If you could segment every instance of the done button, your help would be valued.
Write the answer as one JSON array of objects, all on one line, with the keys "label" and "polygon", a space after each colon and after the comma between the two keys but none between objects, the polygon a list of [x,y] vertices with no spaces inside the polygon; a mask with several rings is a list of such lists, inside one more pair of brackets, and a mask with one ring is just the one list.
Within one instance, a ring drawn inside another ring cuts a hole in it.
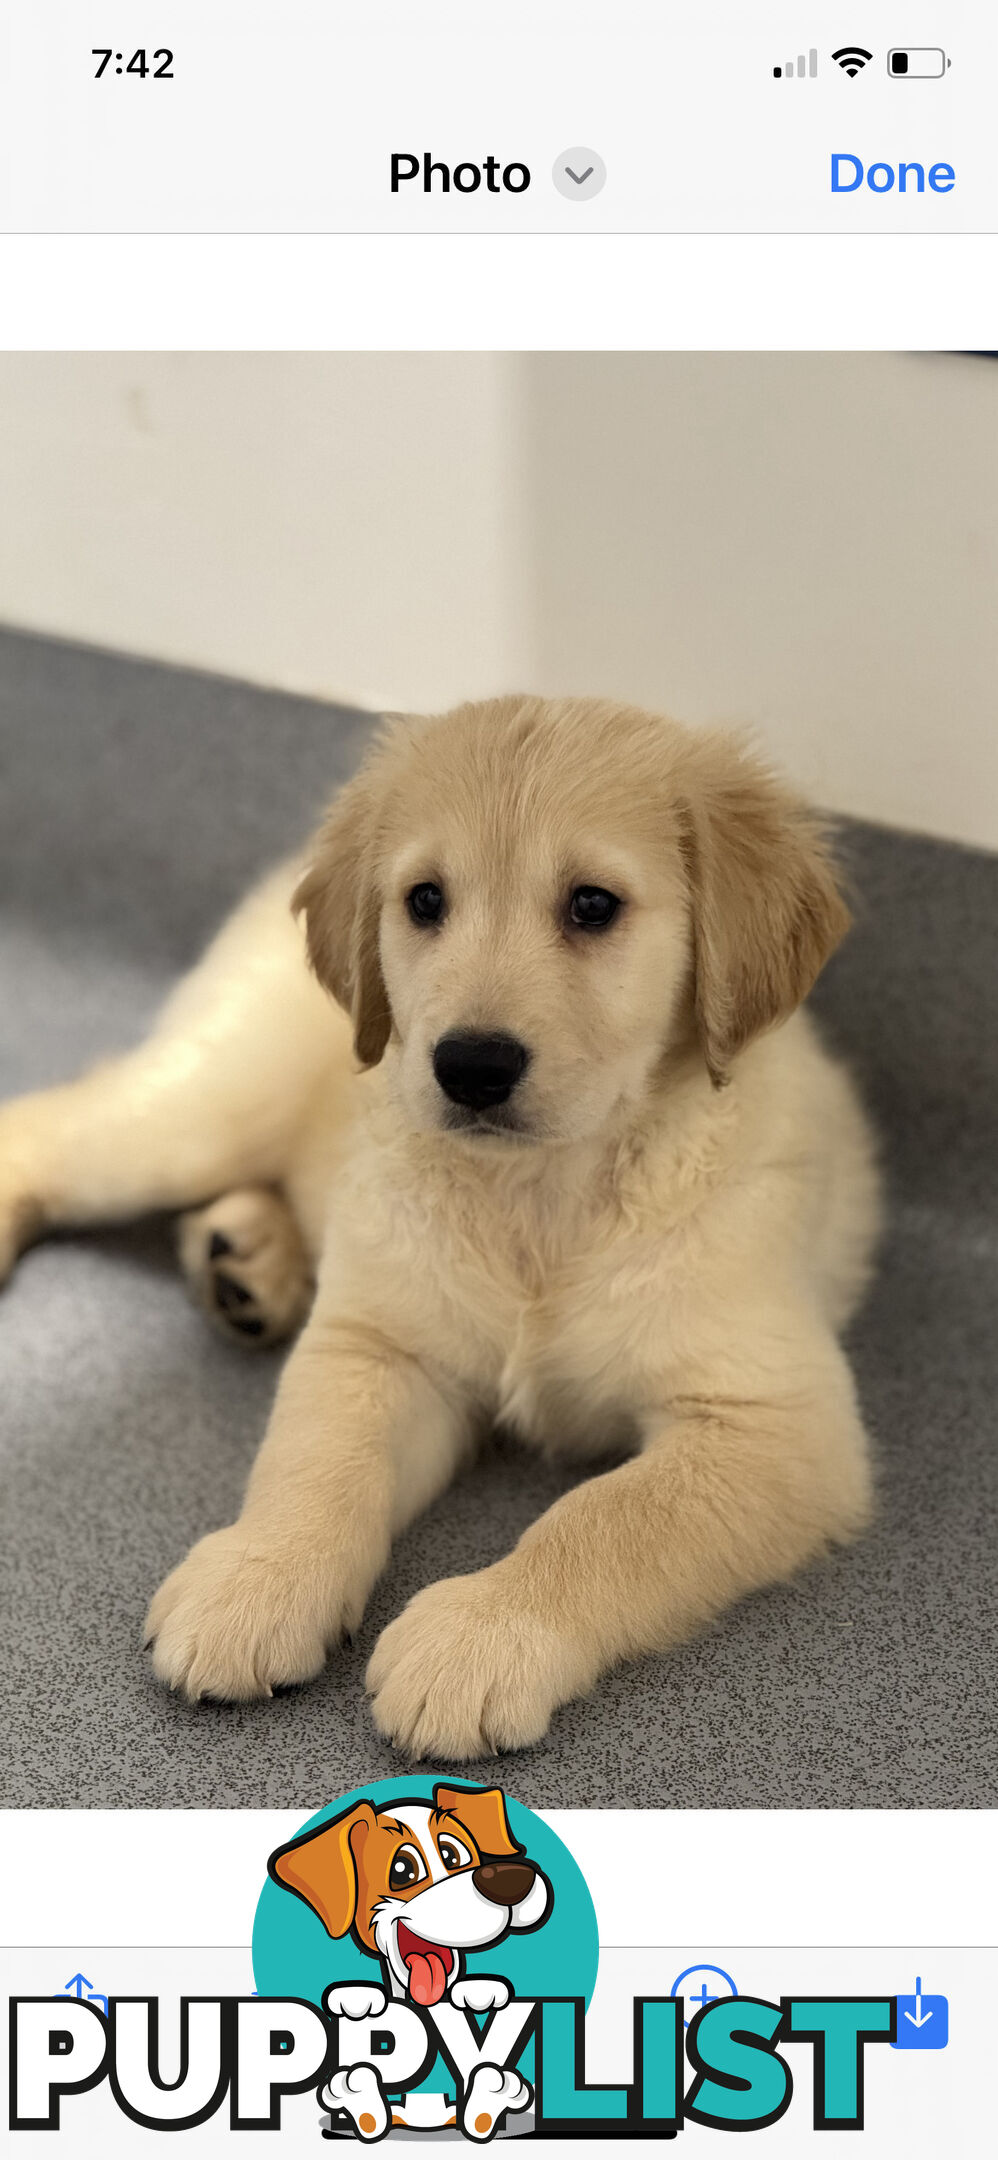
[{"label": "done button", "polygon": [[854,193],[865,186],[877,194],[886,194],[896,189],[897,193],[951,192],[955,184],[955,170],[950,163],[934,162],[928,169],[918,161],[901,162],[896,166],[885,161],[876,161],[865,167],[863,160],[851,153],[833,153],[831,160],[831,193]]}]

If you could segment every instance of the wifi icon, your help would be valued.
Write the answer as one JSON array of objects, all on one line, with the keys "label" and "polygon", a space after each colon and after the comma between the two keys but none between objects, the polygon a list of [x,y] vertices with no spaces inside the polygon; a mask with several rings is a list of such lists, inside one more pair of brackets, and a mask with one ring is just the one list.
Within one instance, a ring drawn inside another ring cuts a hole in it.
[{"label": "wifi icon", "polygon": [[872,54],[866,49],[856,46],[846,46],[835,51],[832,56],[834,62],[852,78],[859,73],[872,58]]}]

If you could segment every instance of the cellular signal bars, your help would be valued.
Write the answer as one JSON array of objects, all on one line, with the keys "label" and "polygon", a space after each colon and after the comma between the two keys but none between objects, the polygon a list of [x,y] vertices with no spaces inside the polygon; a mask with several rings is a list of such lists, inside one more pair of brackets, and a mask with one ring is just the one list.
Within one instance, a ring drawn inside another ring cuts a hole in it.
[{"label": "cellular signal bars", "polygon": [[795,76],[801,78],[805,76],[816,77],[818,70],[818,54],[816,48],[811,48],[807,56],[802,54],[797,56],[796,67],[793,60],[788,60],[782,69],[778,64],[773,70],[774,76],[792,80]]}]

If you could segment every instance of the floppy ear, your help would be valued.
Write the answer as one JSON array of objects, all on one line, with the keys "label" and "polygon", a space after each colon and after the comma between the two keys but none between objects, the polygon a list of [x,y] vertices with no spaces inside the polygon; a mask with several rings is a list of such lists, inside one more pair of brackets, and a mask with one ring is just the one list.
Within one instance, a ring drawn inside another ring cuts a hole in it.
[{"label": "floppy ear", "polygon": [[471,1833],[480,1853],[495,1856],[516,1854],[524,1849],[513,1838],[508,1821],[503,1792],[498,1788],[471,1792],[438,1784],[434,1790],[434,1805],[439,1811],[452,1814],[458,1823],[463,1823]]},{"label": "floppy ear", "polygon": [[267,1864],[271,1878],[300,1897],[317,1914],[330,1937],[339,1939],[350,1931],[356,1916],[358,1897],[358,1862],[370,1830],[375,1826],[376,1816],[371,1804],[363,1800],[341,1816],[275,1851]]},{"label": "floppy ear", "polygon": [[692,903],[695,1020],[705,1059],[714,1084],[723,1086],[731,1060],[760,1033],[787,1018],[807,994],[849,926],[849,912],[835,882],[834,871],[819,821],[771,776],[764,765],[727,737],[698,739],[691,750],[687,799],[682,807],[682,842]]},{"label": "floppy ear", "polygon": [[317,838],[313,862],[293,894],[292,911],[305,916],[308,959],[317,978],[353,1018],[356,1055],[365,1067],[379,1062],[389,1037],[391,1017],[378,951],[380,906],[373,873],[373,852],[378,790],[370,769],[363,769],[338,796]]}]

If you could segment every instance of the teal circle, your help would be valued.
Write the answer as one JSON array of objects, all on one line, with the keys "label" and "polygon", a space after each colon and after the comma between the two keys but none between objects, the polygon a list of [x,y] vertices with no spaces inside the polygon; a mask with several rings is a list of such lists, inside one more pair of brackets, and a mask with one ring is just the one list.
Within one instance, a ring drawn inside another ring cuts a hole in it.
[{"label": "teal circle", "polygon": [[[544,1820],[503,1791],[512,1835],[547,1877],[553,1889],[553,1902],[546,1921],[534,1931],[508,1934],[499,1944],[466,1955],[466,1971],[504,1977],[517,1997],[572,1995],[591,2000],[598,1967],[598,1930],[595,1910],[584,1876],[568,1848]],[[317,1915],[298,1897],[267,1876],[258,1902],[252,1937],[253,1976],[260,1996],[301,1997],[321,2007],[323,1993],[330,1985],[373,1980],[381,1962],[360,1949],[351,1936],[332,1940]],[[406,1799],[432,1805],[435,1784],[446,1782],[451,1789],[479,1792],[488,1788],[469,1780],[456,1782],[422,1775],[373,1781],[349,1791],[302,1823],[300,1834],[313,1830],[365,1798],[376,1808],[397,1807]]]}]

